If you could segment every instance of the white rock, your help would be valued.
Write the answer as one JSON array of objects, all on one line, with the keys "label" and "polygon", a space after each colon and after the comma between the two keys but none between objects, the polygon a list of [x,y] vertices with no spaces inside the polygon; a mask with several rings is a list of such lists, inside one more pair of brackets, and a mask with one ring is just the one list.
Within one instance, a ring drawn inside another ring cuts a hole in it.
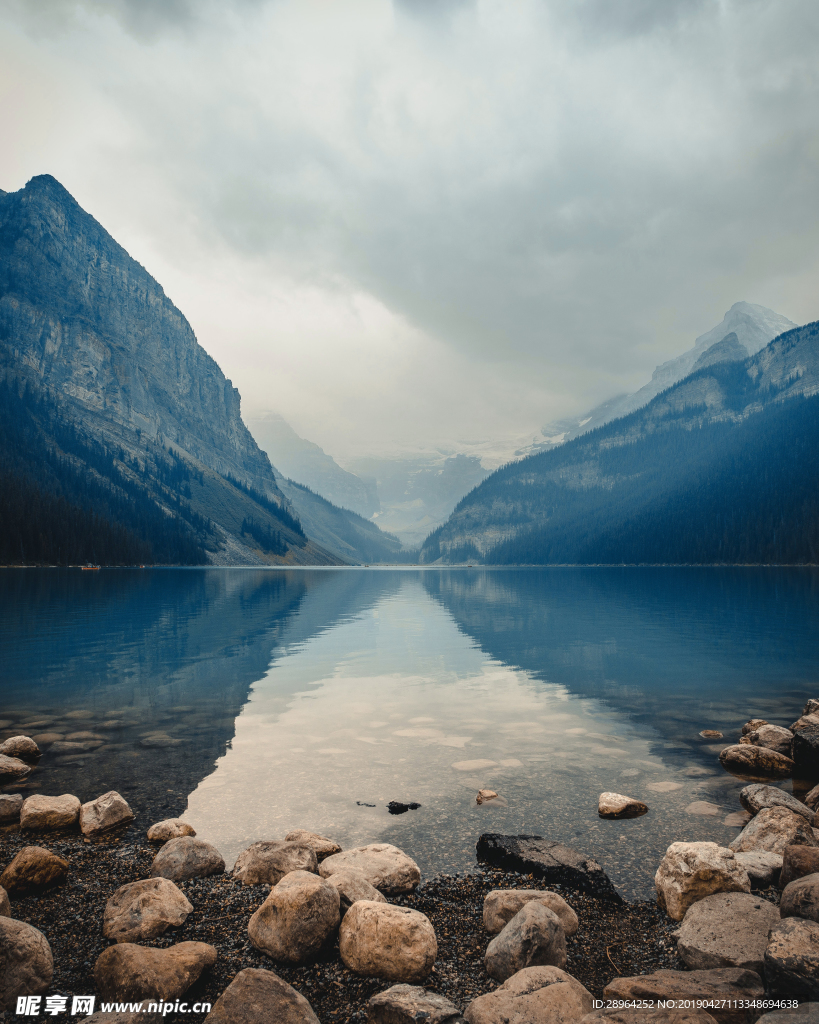
[{"label": "white rock", "polygon": [[302,829],[297,829],[288,833],[285,837],[285,842],[291,842],[311,847],[315,853],[318,862],[322,861],[327,857],[341,852],[341,846],[330,838]]},{"label": "white rock", "polygon": [[164,843],[176,838],[187,836],[196,836],[196,831],[191,825],[178,818],[176,819],[167,819],[154,824],[147,830],[147,839],[152,842],[157,842]]},{"label": "white rock", "polygon": [[80,829],[84,835],[95,835],[134,820],[134,815],[129,806],[122,796],[115,791],[110,791],[93,800],[82,805],[80,812]]},{"label": "white rock", "polygon": [[326,858],[319,866],[319,873],[324,877],[328,877],[340,869],[349,868],[361,871],[369,883],[386,894],[397,894],[411,892],[420,881],[420,870],[416,862],[401,850],[391,844],[377,843],[346,851]]},{"label": "white rock", "polygon": [[756,896],[733,892],[708,896],[692,905],[686,913],[678,933],[678,953],[690,969],[703,970],[727,967],[734,967],[762,973],[769,932],[779,922],[780,914],[776,905]]},{"label": "white rock", "polygon": [[386,898],[368,882],[361,872],[350,869],[342,869],[327,877],[327,881],[339,891],[340,901],[340,911],[342,918],[353,903],[362,900],[367,900],[387,903]]},{"label": "white rock", "polygon": [[593,1009],[593,997],[576,979],[559,968],[547,966],[525,968],[515,974],[495,990],[473,1000],[464,1012],[464,1019],[471,1024],[574,1024]]},{"label": "white rock", "polygon": [[270,840],[255,842],[239,854],[235,862],[232,874],[246,885],[263,884],[275,885],[291,871],[304,871],[317,873],[318,865],[315,849],[303,843]]},{"label": "white rock", "polygon": [[761,809],[730,844],[731,849],[736,852],[763,851],[782,854],[788,845],[801,845],[813,847],[819,845],[811,827],[804,817],[783,806],[772,806]]},{"label": "white rock", "polygon": [[565,934],[556,914],[538,902],[528,902],[490,943],[485,954],[485,964],[487,972],[495,980],[504,981],[522,969],[534,966],[553,966],[565,969],[567,959]]},{"label": "white rock", "polygon": [[362,900],[353,903],[342,920],[339,932],[339,950],[344,964],[356,973],[369,977],[377,977],[396,982],[419,983],[431,972],[437,955],[437,942],[432,925],[425,915],[415,910],[386,903]]},{"label": "white rock", "polygon": [[750,892],[750,880],[746,872],[736,860],[733,851],[711,842],[696,842],[692,843],[676,842],[669,847],[655,875],[655,885],[659,905],[675,920],[682,920],[689,907],[699,900],[719,892]]},{"label": "white rock", "polygon": [[638,817],[648,812],[648,808],[646,804],[633,798],[613,792],[604,792],[599,795],[598,806],[598,813],[600,817],[613,819]]},{"label": "white rock", "polygon": [[35,794],[25,799],[22,804],[20,818],[21,827],[25,829],[40,830],[58,829],[71,827],[78,821],[81,805],[78,797],[68,794],[57,796],[47,796],[39,794]]},{"label": "white rock", "polygon": [[498,934],[512,918],[529,902],[539,902],[556,914],[566,935],[570,936],[576,934],[579,923],[576,913],[566,901],[558,894],[550,891],[531,889],[516,889],[512,890],[493,890],[484,898],[483,913],[484,928],[491,934]]},{"label": "white rock", "polygon": [[783,855],[762,851],[749,851],[735,853],[737,862],[746,870],[751,881],[752,888],[764,888],[776,882],[783,865]]}]

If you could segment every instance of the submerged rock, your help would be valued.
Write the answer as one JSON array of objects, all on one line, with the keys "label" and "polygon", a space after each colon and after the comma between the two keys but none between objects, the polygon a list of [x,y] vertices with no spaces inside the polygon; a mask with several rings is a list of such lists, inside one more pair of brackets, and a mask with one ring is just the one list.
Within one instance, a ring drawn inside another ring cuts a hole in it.
[{"label": "submerged rock", "polygon": [[750,880],[744,868],[738,863],[732,850],[710,842],[683,843],[678,841],[669,847],[655,875],[655,886],[659,905],[675,920],[682,920],[690,906],[708,896],[722,892],[750,892]]},{"label": "submerged rock", "polygon": [[386,903],[357,900],[348,910],[339,928],[339,951],[345,966],[359,974],[398,982],[415,983],[422,981],[431,971],[437,955],[437,940],[429,919],[419,911]]},{"label": "submerged rock", "polygon": [[535,966],[553,966],[564,969],[567,961],[565,933],[556,914],[539,902],[528,902],[504,927],[500,933],[490,942],[485,954],[486,973],[497,981],[504,981],[522,969]]},{"label": "submerged rock", "polygon": [[756,896],[733,892],[709,896],[693,904],[686,913],[678,934],[678,953],[689,968],[699,970],[728,967],[734,967],[762,973],[769,932],[780,920],[780,912],[775,905]]},{"label": "submerged rock", "polygon": [[320,1024],[309,1003],[303,996],[272,971],[247,967],[236,975],[214,1005],[210,1013],[205,1019],[205,1024]]},{"label": "submerged rock", "polygon": [[599,795],[598,806],[598,813],[600,817],[609,819],[632,818],[648,813],[648,807],[645,803],[624,795],[612,792],[604,792]]},{"label": "submerged rock", "polygon": [[22,995],[36,995],[46,993],[50,986],[53,974],[53,957],[48,941],[39,930],[28,924],[5,916],[0,916],[0,1009],[11,1014],[15,1012],[17,998]]},{"label": "submerged rock", "polygon": [[495,990],[473,1000],[463,1013],[467,1024],[499,1024],[506,1021],[511,1022],[546,1024],[569,1024],[582,1018],[593,1010],[593,997],[581,983],[563,970],[552,966],[523,968]]},{"label": "submerged rock", "polygon": [[542,890],[526,889],[514,889],[510,890],[493,890],[485,897],[483,907],[483,927],[491,934],[498,934],[512,918],[529,902],[539,902],[556,914],[566,935],[570,936],[576,934],[579,924],[577,915],[568,903],[557,893]]},{"label": "submerged rock", "polygon": [[480,836],[477,845],[477,858],[479,862],[487,863],[511,870],[534,875],[554,884],[564,884],[578,887],[601,897],[621,900],[608,877],[598,863],[586,855],[555,841],[534,835],[505,835],[493,833],[486,833]]}]

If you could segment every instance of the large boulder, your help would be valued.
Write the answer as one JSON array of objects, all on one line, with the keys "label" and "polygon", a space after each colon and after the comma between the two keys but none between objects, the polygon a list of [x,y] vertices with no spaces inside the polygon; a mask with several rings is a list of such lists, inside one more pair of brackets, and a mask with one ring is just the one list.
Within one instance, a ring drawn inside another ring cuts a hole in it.
[{"label": "large boulder", "polygon": [[8,894],[4,888],[0,885],[0,916],[5,917],[11,917],[11,907]]},{"label": "large boulder", "polygon": [[253,968],[248,968],[238,972],[205,1019],[205,1024],[320,1024],[309,1003],[303,996],[272,971]]},{"label": "large boulder", "polygon": [[747,873],[751,882],[752,889],[767,888],[778,880],[783,864],[783,855],[762,851],[749,851],[735,853],[736,860]]},{"label": "large boulder", "polygon": [[266,884],[275,885],[287,874],[294,871],[318,872],[318,864],[316,854],[311,846],[301,843],[282,841],[257,841],[240,853],[235,862],[232,874],[245,885]]},{"label": "large boulder", "polygon": [[770,993],[805,1000],[819,1001],[819,923],[795,917],[788,917],[783,919],[771,931],[765,955],[765,973]]},{"label": "large boulder", "polygon": [[698,842],[692,843],[676,842],[669,847],[655,875],[655,886],[659,905],[675,920],[682,920],[689,907],[701,899],[719,892],[750,892],[750,880],[746,872],[736,860],[733,851],[711,842]]},{"label": "large boulder", "polygon": [[177,881],[223,873],[225,866],[224,860],[218,850],[211,843],[195,837],[183,836],[169,841],[160,849],[153,861],[151,869],[151,876],[160,876]]},{"label": "large boulder", "polygon": [[81,805],[78,797],[68,794],[57,796],[49,796],[34,794],[26,799],[22,805],[20,815],[20,824],[23,829],[38,830],[50,830],[68,828],[74,825],[78,821]]},{"label": "large boulder", "polygon": [[762,973],[764,965],[764,956],[770,929],[779,922],[780,912],[774,904],[753,895],[734,892],[709,896],[693,904],[686,913],[678,933],[678,953],[689,968],[696,970],[733,967]]},{"label": "large boulder", "polygon": [[476,848],[478,861],[542,878],[548,883],[580,888],[593,894],[617,901],[621,900],[608,877],[598,863],[586,855],[562,844],[536,835],[506,835],[494,833],[485,833],[480,836]]},{"label": "large boulder", "polygon": [[319,862],[323,861],[327,857],[339,853],[343,850],[340,845],[331,839],[302,829],[297,829],[288,833],[285,837],[285,841],[310,846],[314,851]]},{"label": "large boulder", "polygon": [[134,819],[134,815],[129,806],[122,796],[115,791],[109,791],[97,798],[82,805],[80,812],[80,830],[84,835],[91,836],[103,833],[118,826],[128,823]]},{"label": "large boulder", "polygon": [[196,836],[196,831],[191,825],[180,819],[165,819],[150,826],[147,832],[147,838],[150,842],[165,843],[173,839],[187,836],[192,837]]},{"label": "large boulder", "polygon": [[773,806],[761,809],[730,844],[730,848],[735,852],[764,851],[783,854],[786,847],[792,845],[800,845],[815,847],[819,845],[811,827],[803,816],[783,806]]},{"label": "large boulder", "polygon": [[633,818],[648,813],[648,807],[645,803],[625,795],[607,791],[600,794],[598,801],[598,813],[600,817],[610,819]]},{"label": "large boulder", "polygon": [[118,942],[136,942],[154,938],[164,933],[168,928],[181,926],[193,909],[192,905],[172,881],[162,876],[148,879],[143,879],[121,886],[107,902],[103,919],[103,936]]},{"label": "large boulder", "polygon": [[779,879],[779,884],[782,889],[795,879],[819,872],[819,848],[797,845],[786,847],[783,853],[783,863]]},{"label": "large boulder", "polygon": [[789,730],[775,725],[766,724],[748,733],[748,738],[753,745],[772,750],[791,758],[793,738],[794,734]]},{"label": "large boulder", "polygon": [[783,806],[795,813],[800,814],[812,825],[815,813],[805,804],[792,795],[774,786],[763,784],[751,784],[740,791],[739,798],[742,806],[753,815],[766,808],[774,806]]},{"label": "large boulder", "polygon": [[553,966],[564,969],[567,961],[566,946],[566,937],[557,915],[539,902],[528,902],[490,943],[486,950],[484,963],[488,974],[497,981],[504,981],[522,969],[534,966]]},{"label": "large boulder", "polygon": [[0,794],[0,825],[11,824],[19,821],[23,802],[23,798],[21,794],[5,794]]},{"label": "large boulder", "polygon": [[684,1001],[697,1000],[708,1001],[714,1004],[708,1011],[721,1024],[752,1024],[758,1013],[752,1006],[745,1005],[764,998],[765,988],[761,978],[756,972],[734,968],[686,971],[661,970],[645,975],[615,978],[605,986],[604,999],[627,1002],[646,1000]]},{"label": "large boulder", "polygon": [[47,992],[53,976],[53,959],[49,943],[39,930],[24,922],[0,916],[0,1009],[13,1013],[16,1008],[17,997],[23,995],[37,995]]},{"label": "large boulder", "polygon": [[217,951],[213,946],[205,943],[188,941],[163,949],[146,947],[130,943],[122,943],[108,947],[97,959],[93,974],[100,999],[123,1001],[152,1000],[174,1001],[183,995],[208,967],[216,963]]},{"label": "large boulder", "polygon": [[819,778],[819,720],[794,731],[793,748],[793,759],[800,776],[812,779]]},{"label": "large boulder", "polygon": [[793,917],[798,917],[819,922],[819,872],[798,878],[786,885],[782,892],[780,904],[780,911],[782,918]]},{"label": "large boulder", "polygon": [[397,982],[420,983],[431,971],[437,955],[437,941],[433,927],[425,915],[415,910],[386,903],[361,900],[354,902],[344,917],[339,930],[339,948],[342,960],[349,969],[359,974]]},{"label": "large boulder", "polygon": [[740,775],[763,776],[767,775],[784,777],[792,774],[795,766],[792,759],[782,754],[764,747],[755,746],[749,742],[729,746],[723,749],[719,755],[719,760],[726,769]]},{"label": "large boulder", "polygon": [[21,759],[2,754],[0,754],[0,778],[8,778],[19,779],[24,777],[31,772],[31,766],[27,764]]},{"label": "large boulder", "polygon": [[443,996],[429,991],[420,986],[399,984],[371,997],[367,1004],[367,1024],[449,1024],[464,1024],[464,1019],[456,1006]]},{"label": "large boulder", "polygon": [[519,1024],[573,1024],[592,1011],[594,999],[589,991],[574,978],[561,969],[552,966],[523,968],[496,989],[473,1000],[463,1013],[467,1024],[500,1024],[504,1022]]},{"label": "large boulder", "polygon": [[21,893],[44,888],[61,883],[65,880],[68,868],[68,862],[62,858],[41,847],[35,846],[28,846],[21,849],[0,876],[0,885],[8,891]]},{"label": "large boulder", "polygon": [[40,757],[41,752],[37,744],[32,738],[23,735],[19,735],[7,739],[0,744],[0,755],[4,755],[23,760],[34,760]]},{"label": "large boulder", "polygon": [[420,870],[416,862],[401,850],[390,844],[376,843],[335,854],[324,859],[319,866],[319,873],[326,878],[339,870],[349,868],[360,871],[371,885],[389,895],[411,892],[420,883]]},{"label": "large boulder", "polygon": [[342,869],[329,876],[326,880],[338,890],[340,898],[340,912],[342,919],[353,903],[362,900],[387,903],[386,897],[369,883],[361,872],[350,869]]},{"label": "large boulder", "polygon": [[533,901],[540,903],[556,914],[566,935],[570,936],[576,933],[579,923],[576,913],[560,895],[549,891],[530,889],[516,889],[512,890],[493,890],[484,898],[483,911],[483,927],[491,934],[498,934],[522,908],[525,904]]},{"label": "large boulder", "polygon": [[254,946],[275,960],[293,964],[303,964],[315,958],[338,928],[340,917],[338,890],[313,872],[297,870],[287,874],[274,886],[262,905],[251,917],[248,926],[248,935]]}]

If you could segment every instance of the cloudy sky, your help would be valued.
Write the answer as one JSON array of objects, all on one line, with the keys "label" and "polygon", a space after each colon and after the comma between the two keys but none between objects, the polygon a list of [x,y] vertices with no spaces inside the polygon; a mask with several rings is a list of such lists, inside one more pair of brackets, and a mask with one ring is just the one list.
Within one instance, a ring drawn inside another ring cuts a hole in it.
[{"label": "cloudy sky", "polygon": [[685,350],[738,299],[765,304],[799,323],[819,318],[819,4],[812,0],[35,0],[0,0],[0,188],[15,190],[36,173],[51,172],[160,281],[243,396],[246,412],[279,411],[303,434],[341,458],[356,452],[523,434],[645,382],[656,364]]}]

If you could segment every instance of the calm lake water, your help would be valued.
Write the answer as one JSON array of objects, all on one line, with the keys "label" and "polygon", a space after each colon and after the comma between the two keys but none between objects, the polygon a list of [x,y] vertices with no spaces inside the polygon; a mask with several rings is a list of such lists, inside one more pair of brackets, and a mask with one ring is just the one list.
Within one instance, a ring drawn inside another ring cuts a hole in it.
[{"label": "calm lake water", "polygon": [[[46,752],[26,784],[1,787],[11,792],[75,793],[85,801],[112,787],[126,795],[143,827],[162,817],[182,815],[222,851],[229,866],[244,845],[301,827],[329,834],[346,846],[391,841],[416,857],[425,874],[473,869],[475,842],[482,831],[541,833],[595,855],[626,897],[651,896],[655,868],[668,844],[678,839],[729,842],[738,829],[724,823],[744,782],[722,771],[716,756],[724,744],[700,740],[700,729],[721,729],[729,743],[751,715],[788,726],[819,689],[819,573],[808,569],[476,569],[206,570],[7,570],[0,573],[0,739],[22,732],[39,737]],[[650,814],[631,821],[602,821],[596,812],[598,794],[610,788],[646,801]],[[489,787],[500,793],[506,804],[475,805],[476,790]],[[390,800],[420,802],[422,808],[394,817],[385,807]],[[706,815],[688,810],[694,802],[712,805]]]}]

